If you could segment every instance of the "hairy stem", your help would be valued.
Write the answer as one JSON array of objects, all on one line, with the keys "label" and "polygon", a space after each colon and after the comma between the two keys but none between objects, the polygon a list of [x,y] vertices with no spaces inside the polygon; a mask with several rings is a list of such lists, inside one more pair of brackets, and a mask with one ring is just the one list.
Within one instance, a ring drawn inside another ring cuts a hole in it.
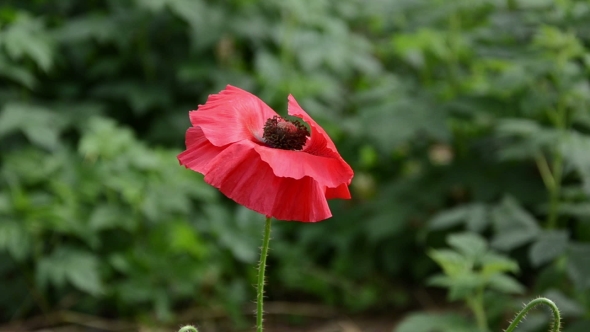
[{"label": "hairy stem", "polygon": [[265,275],[266,261],[268,254],[270,238],[271,228],[271,218],[267,216],[265,223],[265,228],[262,247],[261,252],[258,275],[257,292],[257,318],[256,320],[257,332],[263,332],[263,301],[264,293]]},{"label": "hairy stem", "polygon": [[550,332],[559,332],[561,327],[561,321],[559,309],[557,307],[554,302],[546,298],[538,298],[531,301],[520,311],[512,322],[509,326],[504,332],[513,332],[529,311],[536,306],[540,304],[544,304],[550,307],[553,313],[553,319],[552,326]]},{"label": "hairy stem", "polygon": [[198,332],[198,330],[193,326],[188,325],[183,327],[177,332]]}]

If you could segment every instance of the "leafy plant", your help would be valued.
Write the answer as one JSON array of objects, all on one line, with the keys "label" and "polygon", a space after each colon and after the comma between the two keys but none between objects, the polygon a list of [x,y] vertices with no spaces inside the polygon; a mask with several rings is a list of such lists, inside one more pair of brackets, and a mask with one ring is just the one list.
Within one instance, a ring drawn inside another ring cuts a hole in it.
[{"label": "leafy plant", "polygon": [[[525,293],[551,297],[563,311],[565,332],[588,331],[590,307],[587,260],[589,252],[589,143],[590,5],[586,1],[474,0],[329,1],[325,0],[221,1],[198,0],[74,1],[5,1],[0,6],[0,271],[0,319],[6,321],[64,308],[107,316],[136,317],[158,311],[158,317],[169,318],[172,312],[192,306],[221,306],[235,314],[251,297],[254,272],[245,266],[256,259],[259,223],[251,215],[204,188],[174,162],[187,127],[186,112],[206,100],[206,96],[230,84],[252,91],[284,115],[284,96],[291,92],[335,140],[344,159],[355,169],[352,202],[334,204],[334,220],[303,228],[287,224],[275,228],[268,299],[317,301],[353,311],[384,308],[420,308],[410,290],[422,287],[438,269],[424,248],[441,246],[448,235],[467,231],[482,235],[494,251],[519,263]],[[485,296],[490,326],[499,329],[513,309]],[[520,329],[538,330],[533,314]]]},{"label": "leafy plant", "polygon": [[398,327],[397,331],[442,331],[468,330],[489,331],[484,298],[485,293],[516,294],[522,294],[525,289],[518,281],[508,274],[519,271],[517,262],[490,249],[485,239],[475,233],[458,233],[447,236],[447,241],[452,249],[430,249],[429,256],[442,268],[443,274],[432,276],[428,282],[432,285],[447,288],[449,301],[461,300],[472,312],[475,318],[476,324],[468,323],[458,316],[452,314],[438,315],[417,314],[408,318]]}]

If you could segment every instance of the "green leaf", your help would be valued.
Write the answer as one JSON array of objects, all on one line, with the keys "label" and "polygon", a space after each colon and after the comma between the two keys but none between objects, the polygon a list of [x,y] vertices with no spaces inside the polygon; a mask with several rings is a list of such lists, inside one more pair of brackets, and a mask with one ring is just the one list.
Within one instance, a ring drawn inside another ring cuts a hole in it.
[{"label": "green leaf", "polygon": [[170,248],[173,252],[182,253],[190,253],[194,258],[203,259],[207,253],[208,249],[196,230],[186,223],[181,221],[173,223],[167,227],[169,230],[169,238]]},{"label": "green leaf", "polygon": [[482,258],[480,262],[482,266],[481,273],[485,276],[490,276],[498,273],[509,272],[515,272],[519,271],[518,263],[514,260],[505,256],[501,255],[491,252],[487,252]]},{"label": "green leaf", "polygon": [[142,115],[152,108],[164,108],[169,107],[172,103],[168,91],[162,89],[157,85],[150,85],[140,82],[125,82],[110,83],[98,86],[93,90],[93,94],[101,98],[112,98],[126,100],[136,114]]},{"label": "green leaf", "polygon": [[582,178],[584,190],[588,195],[590,192],[590,157],[587,152],[590,148],[590,136],[579,134],[571,131],[568,135],[560,140],[560,149],[566,159],[572,163]]},{"label": "green leaf", "polygon": [[[375,140],[382,151],[389,152],[393,149],[409,142],[418,135],[425,135],[433,139],[445,142],[449,140],[450,135],[449,130],[445,124],[447,115],[445,111],[440,109],[436,112],[432,112],[433,107],[430,103],[428,97],[420,98],[413,97],[405,83],[394,77],[384,77],[370,90],[358,95],[358,104],[362,105],[363,111],[360,115],[358,125],[364,130],[363,134],[367,135]],[[408,113],[408,109],[413,110]]]},{"label": "green leaf", "polygon": [[469,320],[462,316],[455,314],[416,313],[408,316],[403,319],[394,331],[397,332],[474,332],[477,328]]},{"label": "green leaf", "polygon": [[466,226],[468,230],[475,232],[483,232],[488,225],[490,221],[487,205],[476,203],[472,204],[467,218],[467,222]]},{"label": "green leaf", "polygon": [[452,234],[448,236],[447,241],[449,245],[459,251],[463,256],[468,257],[469,260],[473,262],[478,262],[481,257],[485,254],[488,248],[487,243],[484,238],[476,234],[472,233],[460,233],[456,234]]},{"label": "green leaf", "polygon": [[565,252],[567,248],[569,236],[567,231],[555,230],[547,230],[540,233],[538,237],[529,250],[529,258],[533,266],[538,266],[551,261],[552,260]]},{"label": "green leaf", "polygon": [[495,290],[505,293],[510,294],[520,294],[524,293],[525,289],[519,282],[512,277],[507,275],[501,274],[495,274],[488,278],[488,287]]},{"label": "green leaf", "polygon": [[9,60],[0,53],[0,76],[4,76],[17,82],[30,89],[33,88],[37,81],[36,77],[34,75],[30,70],[23,66],[18,65]]},{"label": "green leaf", "polygon": [[94,117],[88,120],[88,127],[78,146],[80,153],[91,160],[99,158],[111,159],[123,154],[134,147],[135,141],[132,131],[127,128],[119,127],[113,120],[100,117]]},{"label": "green leaf", "polygon": [[6,103],[0,114],[0,137],[4,136],[15,131],[19,130],[23,132],[31,142],[41,147],[50,149],[54,149],[59,146],[59,133],[66,124],[64,120],[57,117],[55,113],[47,109],[33,105],[18,103]]},{"label": "green leaf", "polygon": [[17,261],[23,261],[29,254],[32,248],[32,240],[30,235],[24,227],[23,223],[12,220],[5,217],[0,217],[0,251],[5,250]]},{"label": "green leaf", "polygon": [[469,258],[462,255],[454,251],[446,249],[439,249],[437,250],[430,250],[428,254],[444,271],[446,275],[448,275],[452,277],[470,272],[475,262]]},{"label": "green leaf", "polygon": [[472,297],[474,293],[477,289],[480,289],[486,285],[486,280],[481,275],[471,272],[453,276],[451,279],[451,284],[449,290],[448,297],[450,301],[463,300],[467,298]]},{"label": "green leaf", "polygon": [[40,18],[33,18],[25,14],[19,14],[15,21],[2,31],[0,31],[0,46],[4,46],[8,55],[16,60],[26,57],[31,58],[42,70],[47,71],[50,69],[53,62],[53,42],[48,33],[46,31]]},{"label": "green leaf", "polygon": [[567,271],[569,276],[578,290],[586,290],[590,288],[590,244],[574,243],[570,243],[568,247],[568,256]]},{"label": "green leaf", "polygon": [[49,284],[59,287],[63,287],[67,281],[75,287],[82,291],[96,296],[102,294],[104,290],[99,273],[99,261],[95,255],[85,251],[64,247],[60,247],[50,255],[42,258],[38,263],[37,268],[37,281],[41,287],[45,287]]},{"label": "green leaf", "polygon": [[469,231],[480,232],[484,230],[489,221],[487,208],[484,204],[478,203],[473,204],[467,204],[443,211],[434,216],[428,223],[428,228],[434,230],[445,229],[464,223]]},{"label": "green leaf", "polygon": [[559,205],[559,213],[563,215],[578,218],[586,218],[590,217],[590,202],[572,203],[564,202]]},{"label": "green leaf", "polygon": [[131,231],[137,225],[133,222],[133,218],[127,215],[125,210],[118,206],[110,204],[103,204],[95,207],[91,214],[90,214],[88,227],[95,231],[100,231],[112,229],[125,229]]},{"label": "green leaf", "polygon": [[433,230],[446,229],[460,224],[466,220],[469,213],[470,208],[468,205],[464,205],[450,209],[440,212],[433,217],[428,223],[428,227]]},{"label": "green leaf", "polygon": [[505,251],[511,250],[526,244],[534,240],[541,231],[534,217],[520,206],[517,201],[510,197],[506,197],[499,206],[493,209],[492,214],[493,225],[496,233],[492,241],[492,246]]},{"label": "green leaf", "polygon": [[560,138],[560,132],[550,127],[543,127],[537,122],[532,119],[501,119],[496,129],[496,134],[500,141],[511,143],[506,145],[499,151],[499,157],[503,160],[520,160],[533,158],[538,154],[542,152],[544,148],[551,147]]},{"label": "green leaf", "polygon": [[579,317],[583,316],[585,311],[583,305],[575,300],[570,298],[563,294],[560,290],[556,289],[551,289],[546,291],[543,296],[552,300],[556,304],[559,309],[562,318],[569,317]]},{"label": "green leaf", "polygon": [[264,224],[263,216],[244,207],[239,207],[235,216],[233,216],[219,206],[207,206],[207,213],[212,221],[211,226],[214,233],[218,236],[220,244],[231,252],[236,259],[246,263],[253,263],[258,259],[259,251],[259,245]]}]

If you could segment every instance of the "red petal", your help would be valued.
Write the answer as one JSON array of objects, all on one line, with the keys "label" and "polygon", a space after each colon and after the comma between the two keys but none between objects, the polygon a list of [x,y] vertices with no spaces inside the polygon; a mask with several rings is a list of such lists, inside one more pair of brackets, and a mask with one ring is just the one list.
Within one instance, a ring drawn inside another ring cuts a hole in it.
[{"label": "red petal", "polygon": [[243,141],[230,145],[217,156],[210,161],[205,172],[205,181],[217,188],[224,194],[238,203],[262,214],[284,220],[291,220],[307,222],[315,222],[331,217],[331,213],[327,204],[324,187],[309,177],[298,179],[276,176],[270,166],[265,162],[261,160],[260,155],[254,150],[255,143]]},{"label": "red petal", "polygon": [[299,180],[289,178],[280,178],[282,183],[280,189],[277,193],[277,198],[274,209],[273,214],[277,219],[284,220],[291,220],[309,222],[317,222],[331,217],[332,215],[322,188],[316,181],[309,177],[305,177]]},{"label": "red petal", "polygon": [[276,149],[260,145],[254,147],[259,154],[262,160],[269,164],[276,176],[297,179],[301,179],[307,176],[312,178],[321,185],[334,188],[344,183],[348,183],[352,177],[352,170],[338,155],[338,158],[311,154],[301,151],[296,151]]},{"label": "red petal", "polygon": [[[311,129],[311,136],[302,151],[291,151],[300,154],[295,157],[299,165],[289,165],[285,162],[281,163],[276,159],[272,161],[268,156],[261,157],[269,163],[277,175],[295,177],[310,176],[320,183],[330,188],[334,188],[344,183],[349,184],[354,174],[352,169],[342,158],[339,154],[334,144],[323,128],[312,119],[300,106],[292,95],[288,96],[288,111],[289,115],[299,117],[307,123],[308,123]],[[291,175],[287,175],[290,171]]]},{"label": "red petal", "polygon": [[335,145],[327,134],[320,125],[315,122],[300,106],[292,95],[288,95],[288,115],[299,117],[311,126],[311,138],[306,145],[303,150],[304,151],[312,154],[333,157],[340,157]]},{"label": "red petal", "polygon": [[345,183],[335,188],[326,188],[326,192],[325,193],[326,199],[350,199],[351,197],[350,191],[349,191],[348,187],[349,183]]},{"label": "red petal", "polygon": [[206,103],[199,106],[197,111],[191,111],[189,114],[192,125],[201,127],[204,134],[213,145],[222,146],[243,140],[249,140],[253,141],[261,139],[264,125],[267,119],[277,115],[270,107],[257,97],[250,93],[239,88],[228,85],[226,89],[217,94],[210,95]]},{"label": "red petal", "polygon": [[211,144],[204,135],[200,127],[192,127],[187,130],[185,142],[187,147],[187,150],[178,155],[178,159],[181,165],[183,165],[188,168],[203,174],[206,168],[208,163],[222,151],[226,148],[217,147]]}]

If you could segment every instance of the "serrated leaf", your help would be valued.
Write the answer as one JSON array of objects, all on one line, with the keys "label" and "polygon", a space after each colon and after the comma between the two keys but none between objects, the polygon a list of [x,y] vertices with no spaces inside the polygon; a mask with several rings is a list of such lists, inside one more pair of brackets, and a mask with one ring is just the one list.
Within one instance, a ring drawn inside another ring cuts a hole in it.
[{"label": "serrated leaf", "polygon": [[211,227],[214,233],[218,236],[220,244],[231,252],[235,258],[243,262],[250,263],[255,262],[258,258],[260,233],[263,223],[260,219],[260,215],[250,210],[243,207],[238,208],[236,215],[234,217],[226,211],[218,206],[207,206],[207,212],[213,222],[211,223]]},{"label": "serrated leaf", "polygon": [[559,210],[558,208],[559,213],[563,215],[568,216],[579,218],[586,218],[590,217],[590,202],[572,203],[563,202],[559,206]]},{"label": "serrated leaf", "polygon": [[91,214],[90,214],[88,227],[95,231],[100,231],[112,229],[121,229],[132,230],[134,225],[132,219],[125,215],[125,211],[117,206],[109,204],[103,204],[95,207]]},{"label": "serrated leaf", "polygon": [[428,223],[428,228],[434,230],[445,229],[465,223],[468,230],[476,232],[482,232],[488,224],[489,220],[488,215],[487,208],[484,204],[478,203],[470,204],[463,205],[440,212],[433,217]]},{"label": "serrated leaf", "polygon": [[469,206],[460,206],[455,208],[454,208],[440,212],[433,217],[428,223],[429,228],[433,230],[444,229],[452,227],[461,224],[467,218],[469,211]]},{"label": "serrated leaf", "polygon": [[514,249],[530,242],[536,238],[540,232],[540,228],[534,217],[520,206],[517,201],[510,197],[506,197],[499,206],[493,209],[492,214],[492,218],[495,231],[495,235],[492,241],[492,246],[499,249],[507,251]]},{"label": "serrated leaf", "polygon": [[25,14],[19,14],[15,21],[2,31],[0,31],[0,46],[4,46],[9,56],[16,60],[26,57],[31,58],[42,70],[46,71],[50,69],[53,62],[53,43],[51,38],[43,26],[41,19],[37,18],[33,18]]},{"label": "serrated leaf", "polygon": [[47,109],[33,105],[18,103],[6,103],[0,114],[0,137],[18,130],[22,131],[33,144],[50,149],[53,149],[59,146],[59,133],[66,123],[53,112]]},{"label": "serrated leaf", "polygon": [[15,260],[20,261],[24,260],[28,255],[31,249],[31,237],[22,223],[17,222],[4,217],[5,218],[0,218],[0,251],[7,251]]},{"label": "serrated leaf", "polygon": [[510,294],[522,294],[525,290],[524,286],[521,285],[517,280],[510,276],[503,274],[495,274],[490,276],[488,280],[488,287],[495,290],[505,293]]},{"label": "serrated leaf", "polygon": [[478,328],[471,323],[471,322],[464,317],[456,314],[442,314],[420,313],[412,314],[404,318],[396,328],[394,332],[473,332]]},{"label": "serrated leaf", "polygon": [[476,262],[484,255],[487,250],[487,243],[484,238],[474,233],[459,233],[457,234],[452,234],[447,237],[447,241],[449,245],[459,251],[463,256],[468,257],[471,262]]},{"label": "serrated leaf", "polygon": [[470,259],[454,251],[446,249],[439,249],[437,250],[430,250],[429,255],[444,271],[448,275],[452,277],[458,275],[470,272],[473,266],[474,262]]},{"label": "serrated leaf", "polygon": [[481,271],[482,275],[487,276],[499,273],[508,272],[515,272],[519,271],[519,267],[517,262],[505,256],[497,254],[492,252],[487,252],[482,258],[480,262],[482,266]]},{"label": "serrated leaf", "polygon": [[450,301],[460,300],[472,296],[474,292],[478,289],[480,289],[486,285],[486,280],[481,275],[471,272],[458,275],[452,277],[452,283],[449,289],[448,297]]},{"label": "serrated leaf", "polygon": [[124,152],[133,148],[136,144],[133,132],[127,128],[119,126],[111,119],[100,117],[93,117],[88,120],[88,127],[79,143],[78,148],[82,155],[92,160],[98,158],[112,159],[120,155],[124,155]]},{"label": "serrated leaf", "polygon": [[32,89],[36,83],[37,80],[33,73],[24,66],[19,66],[13,63],[6,58],[0,53],[0,76],[8,78],[17,82],[30,89]]},{"label": "serrated leaf", "polygon": [[575,287],[579,290],[586,290],[590,288],[590,244],[574,243],[570,243],[567,250],[568,254],[567,272],[573,282]]},{"label": "serrated leaf", "polygon": [[496,133],[499,139],[511,143],[504,146],[498,153],[501,160],[522,160],[529,159],[533,157],[545,148],[549,146],[553,146],[555,141],[560,137],[560,133],[553,128],[540,126],[537,122],[531,119],[501,119],[496,129]]},{"label": "serrated leaf", "polygon": [[540,234],[529,250],[529,258],[534,267],[549,262],[566,251],[569,237],[567,231],[553,230],[546,230]]},{"label": "serrated leaf", "polygon": [[586,152],[590,150],[590,136],[579,134],[571,131],[567,136],[560,140],[560,148],[565,158],[572,163],[582,178],[584,189],[587,194],[590,193],[590,155]]},{"label": "serrated leaf", "polygon": [[468,230],[475,232],[481,232],[488,226],[489,222],[488,212],[488,208],[483,204],[476,203],[471,206],[468,217],[467,218],[467,222],[466,226]]},{"label": "serrated leaf", "polygon": [[100,295],[103,291],[103,287],[98,270],[99,262],[96,256],[90,253],[80,250],[65,247],[61,247],[49,256],[44,257],[38,262],[37,269],[37,282],[43,287],[51,284],[58,287],[63,287],[67,281],[82,291],[94,295]]}]

